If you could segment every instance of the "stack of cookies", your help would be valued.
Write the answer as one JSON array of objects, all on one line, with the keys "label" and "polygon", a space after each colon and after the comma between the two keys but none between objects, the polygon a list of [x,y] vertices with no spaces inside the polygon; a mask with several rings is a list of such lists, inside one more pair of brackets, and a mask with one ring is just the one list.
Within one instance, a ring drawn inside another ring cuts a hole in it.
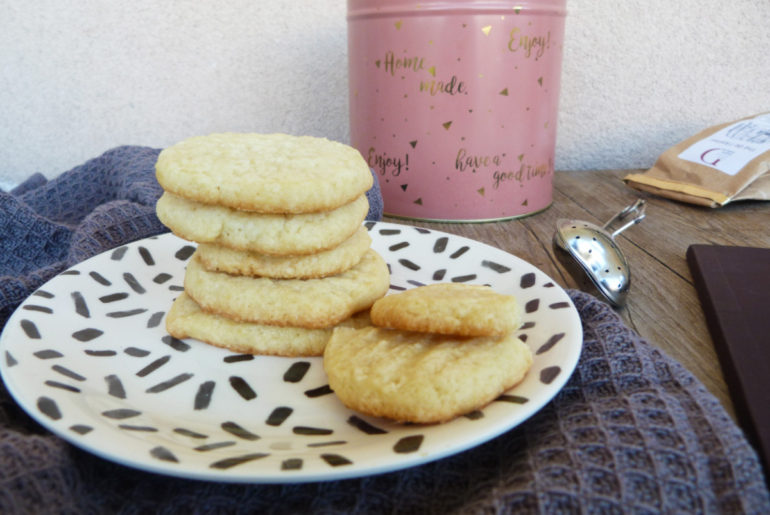
[{"label": "stack of cookies", "polygon": [[335,326],[360,324],[354,314],[368,309],[389,288],[389,272],[383,258],[371,248],[371,239],[362,224],[370,207],[365,193],[373,184],[372,174],[359,152],[350,147],[327,139],[276,134],[241,134],[229,133],[189,138],[160,152],[155,173],[164,191],[156,206],[159,219],[176,235],[199,244],[185,271],[184,292],[175,301],[165,319],[168,332],[178,338],[191,337],[238,352],[290,356],[320,356]]},{"label": "stack of cookies", "polygon": [[530,369],[533,360],[531,349],[514,334],[522,317],[515,297],[494,292],[490,287],[453,283],[440,283],[416,288],[378,299],[370,309],[371,324],[357,327],[341,327],[335,330],[324,351],[324,367],[329,380],[329,385],[345,406],[362,413],[412,423],[440,423],[481,408],[521,381]]}]

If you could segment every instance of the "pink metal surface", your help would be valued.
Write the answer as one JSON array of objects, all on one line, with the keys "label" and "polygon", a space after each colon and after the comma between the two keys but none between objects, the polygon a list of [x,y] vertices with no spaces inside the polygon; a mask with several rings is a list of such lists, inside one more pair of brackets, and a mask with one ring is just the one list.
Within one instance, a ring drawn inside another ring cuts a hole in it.
[{"label": "pink metal surface", "polygon": [[524,2],[498,1],[428,1],[348,0],[349,82],[351,141],[378,175],[387,214],[423,220],[479,221],[510,218],[536,213],[551,205],[552,185],[566,0],[545,0]]}]

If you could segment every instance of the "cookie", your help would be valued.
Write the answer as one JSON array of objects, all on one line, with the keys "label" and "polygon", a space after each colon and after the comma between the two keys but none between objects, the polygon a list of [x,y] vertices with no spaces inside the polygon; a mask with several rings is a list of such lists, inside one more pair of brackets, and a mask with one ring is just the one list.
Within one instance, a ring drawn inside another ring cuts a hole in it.
[{"label": "cookie", "polygon": [[358,263],[369,248],[372,241],[365,226],[361,226],[353,235],[338,246],[328,250],[313,254],[278,256],[237,250],[217,245],[204,243],[198,245],[197,254],[202,263],[207,270],[239,275],[260,276],[285,279],[296,278],[301,279],[325,277],[337,274],[349,269]]},{"label": "cookie", "polygon": [[231,208],[200,203],[169,193],[165,191],[156,204],[156,211],[160,221],[180,237],[200,243],[211,243],[236,249],[268,254],[308,254],[330,249],[340,244],[351,236],[361,225],[368,211],[368,201],[365,195],[361,195],[351,202],[330,211],[308,214],[263,214],[236,210]]},{"label": "cookie", "polygon": [[[180,339],[193,338],[234,352],[292,357],[305,356],[321,356],[326,344],[331,336],[334,327],[322,329],[310,329],[294,327],[282,327],[251,323],[237,322],[221,316],[204,312],[188,295],[182,293],[174,302],[166,316],[166,328],[169,334]],[[354,327],[366,325],[369,316],[365,314],[355,316],[342,321],[339,326]]]},{"label": "cookie", "polygon": [[385,295],[389,287],[389,273],[386,263],[376,251],[369,249],[357,265],[341,274],[323,278],[302,280],[239,276],[207,271],[203,266],[195,253],[187,265],[184,283],[185,292],[206,311],[224,316],[238,321],[309,328],[323,328],[333,326],[355,313],[369,308],[375,300]]},{"label": "cookie", "polygon": [[202,203],[225,206],[236,209],[269,213],[302,213],[328,211],[349,203],[372,187],[373,179],[367,164],[359,152],[348,145],[322,138],[281,134],[257,134],[223,133],[188,138],[161,151],[156,164],[156,177],[163,189],[182,197]]},{"label": "cookie", "polygon": [[374,325],[396,329],[466,336],[482,336],[503,335],[514,330],[519,326],[521,317],[520,308],[514,296],[499,294],[487,286],[452,283],[438,283],[411,289],[379,299],[371,308],[371,317]]},{"label": "cookie", "polygon": [[423,423],[440,423],[483,407],[522,380],[531,366],[532,354],[528,346],[510,333],[503,337],[484,337],[466,338],[444,335],[395,330],[370,326],[362,328],[336,328],[325,348],[323,363],[330,387],[345,406],[361,413],[402,422]]}]

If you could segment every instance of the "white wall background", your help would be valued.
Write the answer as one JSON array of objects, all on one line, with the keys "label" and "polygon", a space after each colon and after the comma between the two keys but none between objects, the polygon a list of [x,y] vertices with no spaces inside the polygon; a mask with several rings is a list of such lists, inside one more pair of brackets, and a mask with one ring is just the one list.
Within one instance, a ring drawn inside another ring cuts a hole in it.
[{"label": "white wall background", "polygon": [[[0,188],[7,189],[37,171],[51,178],[121,143],[164,147],[186,137],[218,131],[283,132],[321,136],[348,142],[346,5],[344,0],[133,0],[129,2],[102,0],[0,0]],[[770,0],[645,0],[569,0],[556,163],[557,169],[593,169],[647,167],[669,146],[707,126],[770,109]]]}]

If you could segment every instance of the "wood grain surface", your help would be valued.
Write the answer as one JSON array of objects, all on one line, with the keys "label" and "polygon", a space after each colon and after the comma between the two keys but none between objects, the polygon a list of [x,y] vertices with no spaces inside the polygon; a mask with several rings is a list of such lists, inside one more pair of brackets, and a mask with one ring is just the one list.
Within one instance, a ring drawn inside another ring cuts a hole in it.
[{"label": "wood grain surface", "polygon": [[385,218],[390,221],[430,228],[467,237],[498,247],[529,262],[550,276],[564,288],[590,289],[570,275],[553,248],[552,239],[557,221],[562,218],[579,219],[601,225],[638,198],[646,199],[646,219],[617,236],[616,241],[629,263],[632,273],[631,288],[626,305],[617,311],[626,323],[650,343],[684,365],[715,395],[734,418],[734,410],[722,372],[686,260],[686,250],[692,244],[710,244],[770,247],[770,202],[741,202],[714,209],[680,203],[634,190],[624,184],[622,178],[639,170],[608,170],[601,171],[559,172],[555,173],[553,205],[543,212],[516,220],[482,223],[438,223]]}]

